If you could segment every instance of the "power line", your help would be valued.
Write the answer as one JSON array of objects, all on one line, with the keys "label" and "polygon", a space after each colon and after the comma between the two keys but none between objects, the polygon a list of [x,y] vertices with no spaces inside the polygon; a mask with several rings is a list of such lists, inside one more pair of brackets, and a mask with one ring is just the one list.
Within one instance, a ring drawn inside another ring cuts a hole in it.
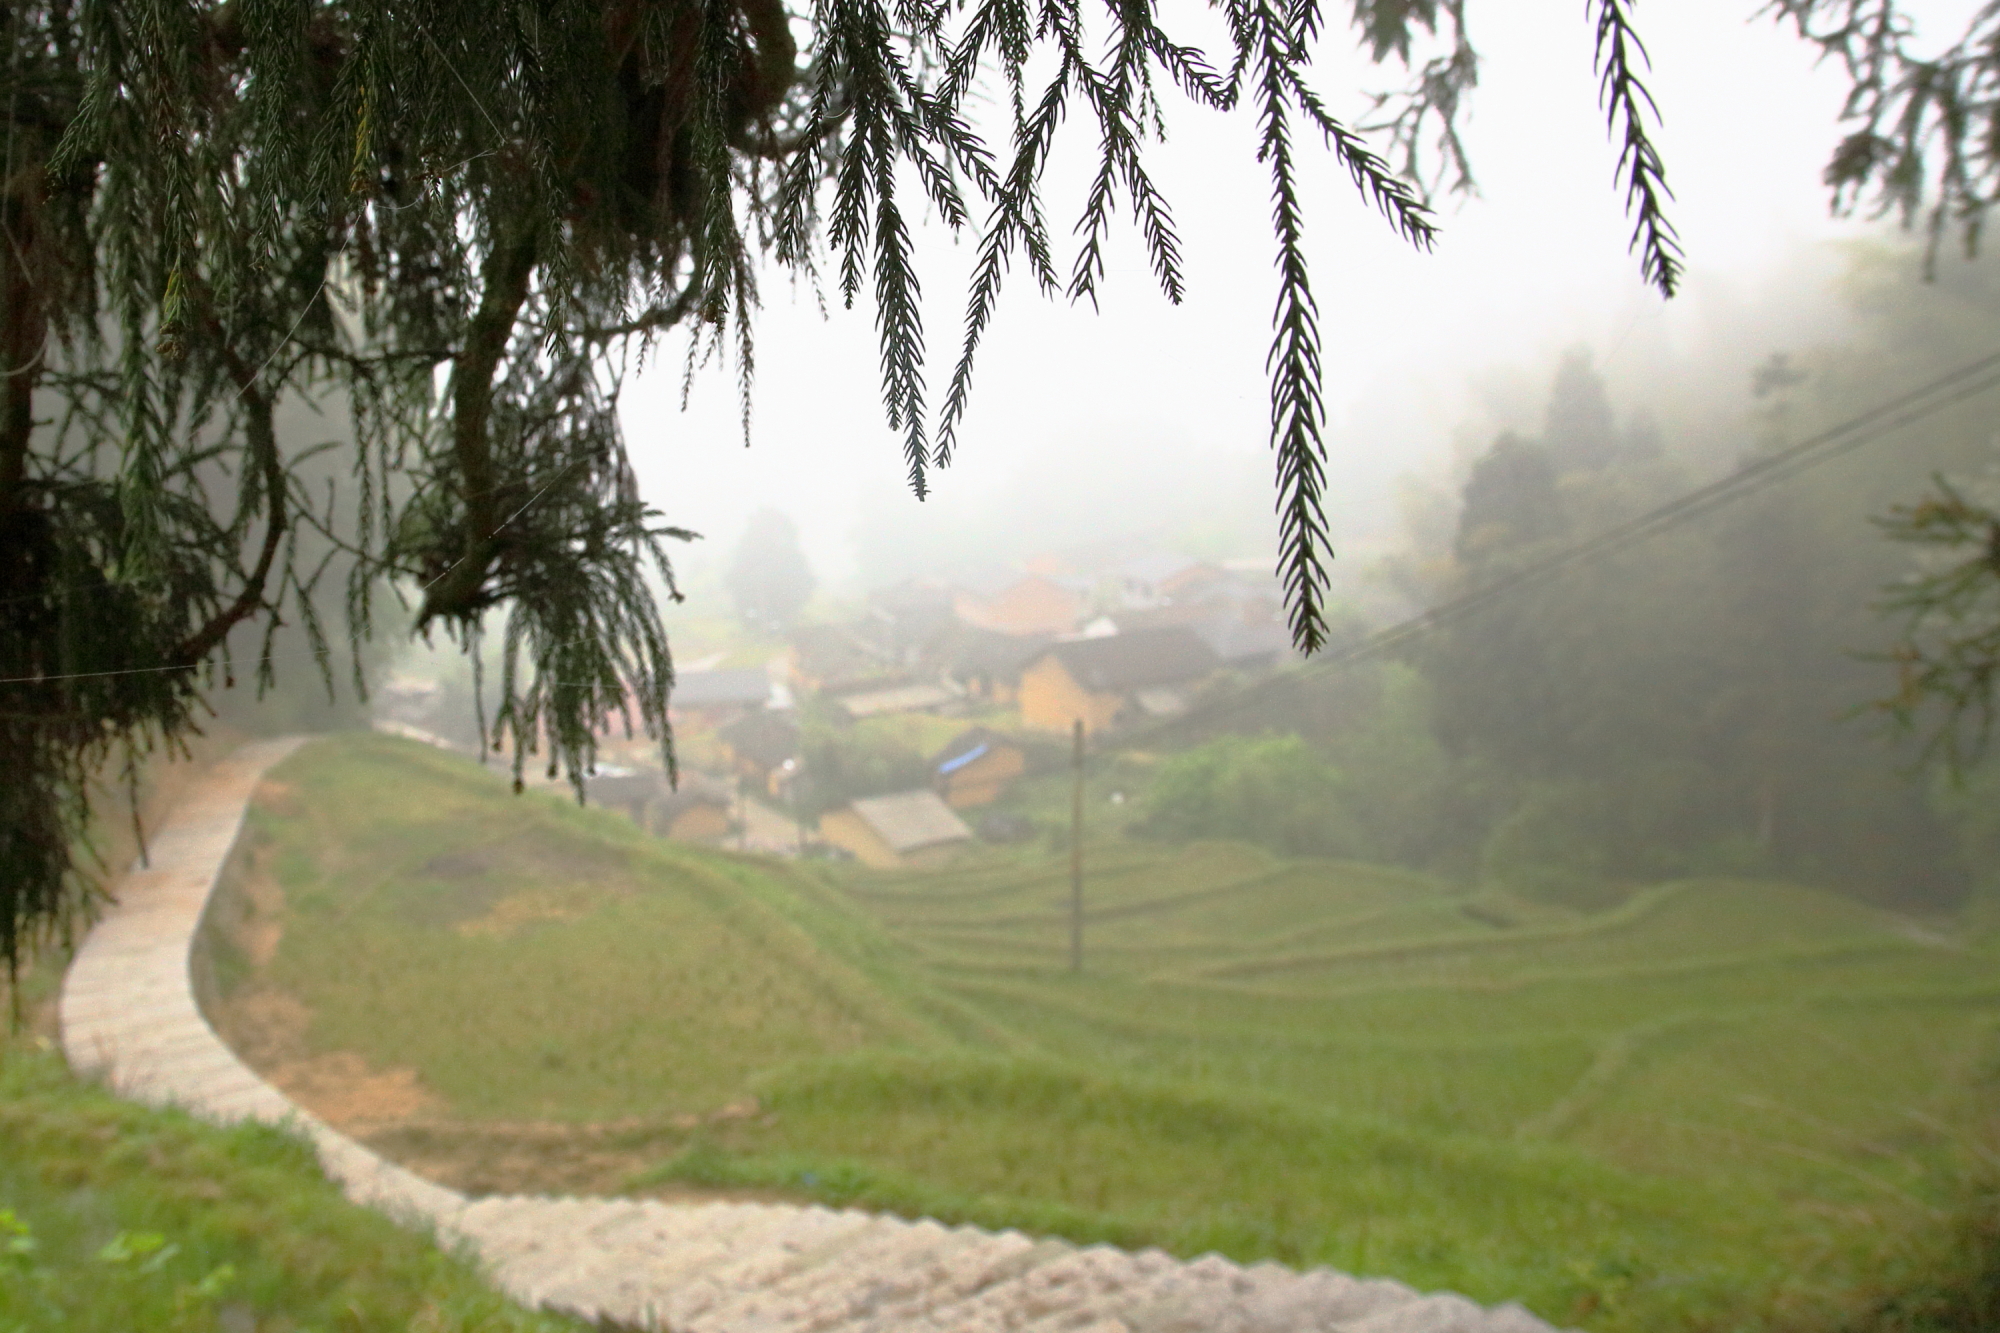
[{"label": "power line", "polygon": [[[0,678],[0,685],[21,684],[40,684],[83,679],[91,679],[134,675],[197,671],[211,665],[207,659],[199,661],[167,665],[113,670]],[[273,654],[242,664],[246,666],[256,666],[274,660],[277,655]],[[228,669],[233,673],[235,664],[231,662]]]},{"label": "power line", "polygon": [[[1565,548],[1421,614],[1370,635],[1277,682],[1292,687],[1383,652],[1449,624],[1525,588],[1539,584],[1568,569],[1606,557],[1701,516],[1732,501],[1799,474],[2000,385],[1999,349],[1828,429],[1581,542]],[[0,678],[0,685],[194,669],[198,664],[48,676]],[[1242,698],[1204,710],[1203,716],[1225,715],[1258,702],[1256,698]],[[553,480],[495,529],[495,534],[531,506],[554,484]],[[553,682],[575,688],[575,683]]]},{"label": "power line", "polygon": [[1735,500],[1790,479],[1954,405],[2000,387],[2000,350],[1996,350],[1810,437],[1596,535],[1555,552],[1418,615],[1374,633],[1256,691],[1161,725],[1153,735],[1189,721],[1224,717],[1262,702],[1271,688],[1294,688],[1324,677],[1345,666],[1377,656],[1469,616],[1524,589],[1544,583],[1570,569],[1605,558],[1703,516]]}]

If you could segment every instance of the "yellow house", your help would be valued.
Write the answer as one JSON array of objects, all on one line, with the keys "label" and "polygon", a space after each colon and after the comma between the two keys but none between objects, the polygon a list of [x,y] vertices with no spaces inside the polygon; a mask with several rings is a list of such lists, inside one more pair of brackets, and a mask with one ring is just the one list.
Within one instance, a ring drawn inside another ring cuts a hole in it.
[{"label": "yellow house", "polygon": [[817,830],[822,841],[847,851],[864,864],[878,868],[934,866],[950,859],[972,836],[971,830],[934,791],[920,790],[860,800],[822,817]]},{"label": "yellow house", "polygon": [[1093,733],[1105,731],[1134,716],[1169,714],[1185,704],[1185,691],[1219,667],[1218,659],[1200,635],[1182,626],[1168,626],[1055,644],[1022,673],[1019,698],[1022,724],[1035,729],[1067,733],[1078,719]]},{"label": "yellow house", "polygon": [[996,801],[1004,792],[1006,787],[1026,771],[1026,756],[1019,746],[984,728],[971,728],[952,740],[932,761],[934,781],[940,795],[953,809],[965,809]]}]

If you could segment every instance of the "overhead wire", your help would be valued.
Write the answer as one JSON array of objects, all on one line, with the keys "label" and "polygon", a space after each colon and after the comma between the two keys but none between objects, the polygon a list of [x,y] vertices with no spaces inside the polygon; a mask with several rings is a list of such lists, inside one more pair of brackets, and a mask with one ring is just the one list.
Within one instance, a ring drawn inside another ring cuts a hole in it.
[{"label": "overhead wire", "polygon": [[[1749,463],[1737,471],[1584,540],[1564,548],[1420,614],[1369,635],[1275,682],[1292,688],[1350,664],[1377,655],[1461,619],[1520,590],[1544,582],[1569,569],[1607,557],[1754,492],[1792,477],[2000,386],[2000,348],[1786,448]],[[0,678],[0,685],[191,669],[191,664],[66,675]],[[1199,719],[1224,715],[1261,701],[1248,696],[1202,709]],[[502,529],[550,488],[546,487],[502,523]],[[1182,725],[1198,716],[1186,715],[1168,725]]]},{"label": "overhead wire", "polygon": [[1734,472],[1581,541],[1554,552],[1417,615],[1373,633],[1306,666],[1245,693],[1174,718],[1131,738],[1135,740],[1231,715],[1265,703],[1276,689],[1297,689],[1361,661],[1378,657],[1577,567],[1602,560],[1732,502],[1842,456],[1950,407],[2000,387],[2000,348],[1803,440],[1749,463]]}]

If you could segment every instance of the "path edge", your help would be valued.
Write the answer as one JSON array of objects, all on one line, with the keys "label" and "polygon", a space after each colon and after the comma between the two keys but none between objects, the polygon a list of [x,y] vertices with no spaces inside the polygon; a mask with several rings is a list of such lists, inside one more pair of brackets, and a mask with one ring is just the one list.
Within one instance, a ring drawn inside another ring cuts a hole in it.
[{"label": "path edge", "polygon": [[224,1125],[252,1120],[288,1129],[311,1142],[326,1173],[351,1201],[375,1208],[403,1224],[431,1230],[446,1244],[459,1239],[455,1222],[468,1204],[467,1197],[388,1161],[299,1106],[245,1065],[216,1032],[200,1009],[193,970],[201,932],[214,892],[241,849],[249,802],[265,773],[311,739],[294,736],[248,743],[224,758],[189,786],[149,840],[146,861],[121,876],[106,912],[80,944],[64,976],[57,1010],[61,1049],[74,1072],[100,1080],[120,1097],[154,1106],[178,1108],[207,1121]]}]

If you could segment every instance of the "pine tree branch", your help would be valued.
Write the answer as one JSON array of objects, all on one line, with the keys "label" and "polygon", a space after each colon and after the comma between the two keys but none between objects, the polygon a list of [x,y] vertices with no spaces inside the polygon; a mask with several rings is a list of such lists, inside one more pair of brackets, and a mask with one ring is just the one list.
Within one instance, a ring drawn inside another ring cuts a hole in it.
[{"label": "pine tree branch", "polygon": [[1921,54],[1911,48],[1917,25],[1898,0],[1770,0],[1763,12],[1794,27],[1800,37],[1843,66],[1851,83],[1842,116],[1853,127],[1835,149],[1823,173],[1837,215],[1851,215],[1872,195],[1872,217],[1895,213],[1906,228],[1924,219],[1926,274],[1933,274],[1944,234],[1956,225],[1968,256],[1977,253],[1986,214],[2000,196],[2000,0],[1984,0],[1966,21],[1958,38],[1940,52]]},{"label": "pine tree branch", "polygon": [[[287,505],[288,481],[276,433],[272,398],[259,382],[263,367],[247,363],[217,313],[214,295],[197,275],[188,283],[199,327],[233,385],[244,416],[244,431],[250,460],[255,469],[257,493],[265,511],[265,535],[256,561],[233,600],[175,648],[173,658],[190,666],[200,665],[222,644],[232,629],[262,611],[276,609],[266,599],[266,590],[282,544],[293,533]],[[308,300],[308,304],[320,300],[321,287]]]},{"label": "pine tree branch", "polygon": [[[1411,61],[1412,16],[1434,35],[1439,32],[1439,15],[1450,21],[1450,51],[1424,61],[1411,84],[1399,92],[1373,95],[1373,111],[1390,111],[1386,117],[1358,127],[1362,133],[1386,132],[1399,174],[1429,201],[1442,186],[1453,194],[1477,194],[1477,186],[1469,155],[1459,132],[1459,117],[1466,98],[1478,84],[1480,59],[1468,36],[1463,0],[1447,0],[1431,9],[1414,10],[1372,0],[1361,0],[1354,8],[1354,25],[1361,30],[1377,64],[1393,56],[1409,68]],[[1439,158],[1435,171],[1426,170],[1423,156],[1426,124],[1436,123],[1433,139]]]},{"label": "pine tree branch", "polygon": [[1675,296],[1683,271],[1682,251],[1675,231],[1665,214],[1665,201],[1673,197],[1665,182],[1663,163],[1644,126],[1648,112],[1657,124],[1660,112],[1632,64],[1634,53],[1642,64],[1647,61],[1645,49],[1625,13],[1630,0],[1594,0],[1597,8],[1595,66],[1599,76],[1600,105],[1605,112],[1610,133],[1621,142],[1615,175],[1625,180],[1627,210],[1635,223],[1629,248],[1640,253],[1641,277],[1667,298]]},{"label": "pine tree branch", "polygon": [[1296,89],[1287,72],[1298,62],[1299,40],[1265,0],[1244,5],[1244,29],[1254,42],[1246,72],[1253,76],[1261,134],[1259,154],[1271,171],[1273,231],[1278,242],[1279,295],[1273,317],[1274,337],[1266,365],[1271,377],[1271,438],[1276,457],[1280,546],[1279,571],[1286,588],[1293,643],[1306,655],[1318,651],[1326,641],[1325,605],[1331,544],[1323,512],[1324,466],[1322,376],[1317,307],[1310,287],[1290,130],[1291,101]]},{"label": "pine tree branch", "polygon": [[10,195],[0,198],[0,525],[5,523],[21,502],[33,437],[33,396],[42,375],[48,332],[40,294],[35,289],[31,256],[36,253],[36,240],[29,212]]},{"label": "pine tree branch", "polygon": [[937,460],[940,466],[948,464],[956,448],[956,430],[968,405],[972,375],[978,348],[991,319],[1014,246],[1023,246],[1039,285],[1046,293],[1058,285],[1036,191],[1042,169],[1061,119],[1065,95],[1076,72],[1071,58],[1065,55],[1043,92],[1033,116],[1016,124],[1014,162],[996,194],[980,247],[980,255],[970,285],[961,352],[953,372],[939,426]]}]

